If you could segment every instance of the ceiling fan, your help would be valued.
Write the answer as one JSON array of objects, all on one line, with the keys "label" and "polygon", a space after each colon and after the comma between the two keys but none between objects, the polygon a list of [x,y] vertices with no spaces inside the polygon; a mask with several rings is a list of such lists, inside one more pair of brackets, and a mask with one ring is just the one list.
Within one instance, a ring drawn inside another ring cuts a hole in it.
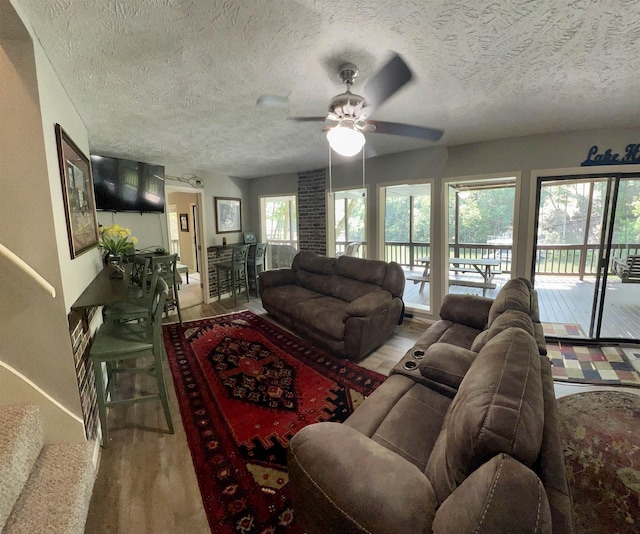
[{"label": "ceiling fan", "polygon": [[[355,64],[347,63],[340,66],[338,74],[347,87],[345,92],[333,97],[329,105],[327,117],[291,117],[291,120],[302,122],[324,122],[322,131],[327,131],[327,137],[333,150],[345,156],[352,156],[360,152],[365,143],[365,133],[380,133],[405,136],[433,141],[438,141],[444,133],[442,130],[392,122],[376,121],[369,118],[374,111],[411,80],[412,72],[401,57],[396,54],[365,84],[364,91],[367,98],[351,92],[351,88],[359,72]],[[288,107],[288,98],[271,95],[263,95],[257,101],[258,105],[268,107]]]}]

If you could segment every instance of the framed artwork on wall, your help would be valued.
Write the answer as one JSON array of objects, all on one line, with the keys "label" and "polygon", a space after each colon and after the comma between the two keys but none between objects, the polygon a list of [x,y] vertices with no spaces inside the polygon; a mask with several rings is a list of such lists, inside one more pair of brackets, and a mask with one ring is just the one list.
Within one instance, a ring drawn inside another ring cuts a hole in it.
[{"label": "framed artwork on wall", "polygon": [[242,232],[241,204],[241,199],[237,198],[215,197],[216,229],[217,234],[223,233]]},{"label": "framed artwork on wall", "polygon": [[189,226],[188,215],[187,213],[179,214],[180,230],[184,232],[188,232],[189,230]]},{"label": "framed artwork on wall", "polygon": [[59,124],[55,124],[55,130],[63,196],[71,260],[97,245],[98,241],[98,231],[95,206],[94,192],[90,164],[88,159],[66,133]]}]

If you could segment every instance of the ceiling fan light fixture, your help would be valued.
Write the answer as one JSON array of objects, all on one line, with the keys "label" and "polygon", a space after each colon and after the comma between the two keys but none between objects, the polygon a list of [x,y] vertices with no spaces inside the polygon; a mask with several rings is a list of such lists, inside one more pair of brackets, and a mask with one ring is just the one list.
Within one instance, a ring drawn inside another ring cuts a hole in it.
[{"label": "ceiling fan light fixture", "polygon": [[339,125],[327,131],[327,138],[331,148],[337,153],[344,156],[349,157],[353,156],[359,153],[362,149],[365,143],[365,137],[361,131],[353,127],[343,125]]}]

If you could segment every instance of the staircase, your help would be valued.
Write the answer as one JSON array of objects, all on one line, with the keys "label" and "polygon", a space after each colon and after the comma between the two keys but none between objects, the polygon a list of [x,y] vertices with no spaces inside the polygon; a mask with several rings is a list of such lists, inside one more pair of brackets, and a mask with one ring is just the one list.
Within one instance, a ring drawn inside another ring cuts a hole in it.
[{"label": "staircase", "polygon": [[44,444],[39,408],[33,405],[0,406],[0,531],[4,534],[31,534],[39,532],[62,534],[83,533],[95,477],[95,471],[92,460],[95,443],[91,442],[78,444]]}]

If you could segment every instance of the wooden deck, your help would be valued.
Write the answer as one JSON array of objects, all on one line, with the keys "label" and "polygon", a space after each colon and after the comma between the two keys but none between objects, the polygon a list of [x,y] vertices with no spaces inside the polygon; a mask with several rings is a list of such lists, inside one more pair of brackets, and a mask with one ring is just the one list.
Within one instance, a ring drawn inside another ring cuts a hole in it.
[{"label": "wooden deck", "polygon": [[[593,300],[595,277],[587,277],[581,282],[578,277],[564,276],[537,275],[534,282],[538,295],[541,321],[545,323],[558,324],[572,324],[579,325],[584,333],[584,337],[588,337]],[[601,337],[625,339],[640,339],[640,284],[622,284],[619,278],[614,275],[609,275]],[[429,284],[425,283],[424,290],[420,292],[420,285],[407,280],[405,287],[404,299],[407,306],[425,309],[429,309]],[[500,289],[509,278],[505,273],[494,277],[497,289],[487,290],[486,296],[494,299]],[[449,289],[450,293],[482,295],[482,289],[451,285]],[[406,276],[421,274],[421,270],[410,271],[405,269]]]}]

